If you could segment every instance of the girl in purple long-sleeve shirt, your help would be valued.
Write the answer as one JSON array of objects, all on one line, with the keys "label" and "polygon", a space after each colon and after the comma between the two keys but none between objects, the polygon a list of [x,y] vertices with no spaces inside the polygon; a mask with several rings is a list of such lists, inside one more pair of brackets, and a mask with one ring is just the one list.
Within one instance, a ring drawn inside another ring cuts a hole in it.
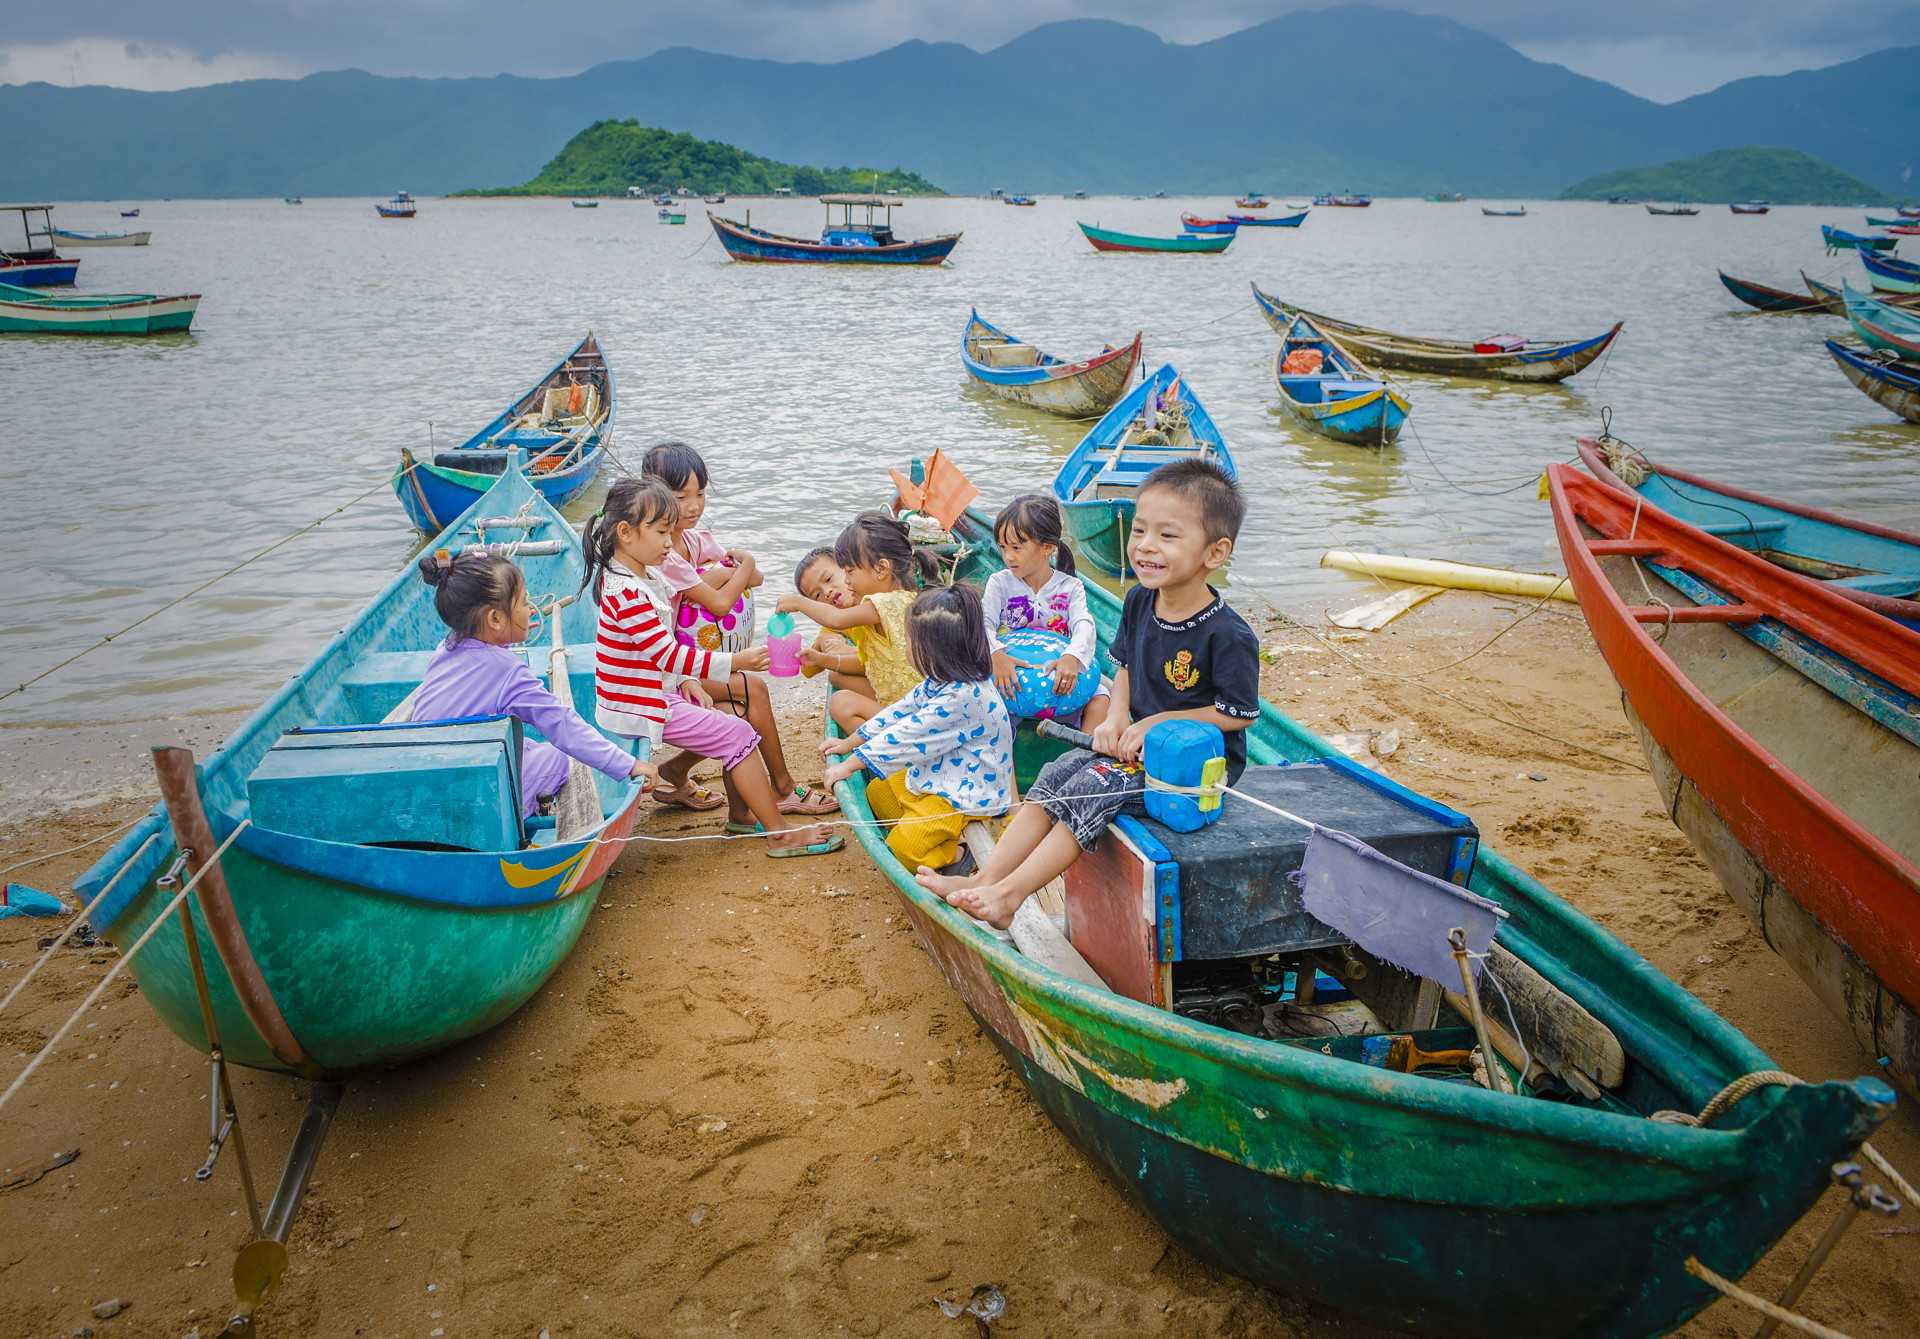
[{"label": "girl in purple long-sleeve shirt", "polygon": [[473,552],[454,559],[443,550],[424,556],[418,565],[423,580],[436,589],[435,610],[453,632],[431,659],[412,709],[415,721],[453,720],[461,717],[510,715],[540,731],[548,742],[526,741],[521,754],[523,812],[534,813],[541,798],[555,795],[567,778],[570,757],[617,779],[641,778],[644,790],[658,781],[655,765],[635,760],[553,695],[509,646],[526,639],[533,610],[522,571],[508,557]]}]

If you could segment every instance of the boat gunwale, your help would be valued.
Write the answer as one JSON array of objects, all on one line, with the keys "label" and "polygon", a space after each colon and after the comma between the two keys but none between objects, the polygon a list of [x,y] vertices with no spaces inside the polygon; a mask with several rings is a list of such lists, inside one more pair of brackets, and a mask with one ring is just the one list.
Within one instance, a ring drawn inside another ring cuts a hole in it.
[{"label": "boat gunwale", "polygon": [[1510,367],[1521,368],[1568,359],[1585,359],[1565,373],[1562,378],[1576,375],[1600,356],[1624,326],[1624,319],[1599,335],[1569,340],[1528,340],[1523,349],[1509,353],[1478,353],[1473,350],[1471,341],[1412,336],[1368,327],[1292,306],[1262,291],[1255,282],[1251,286],[1263,316],[1278,333],[1294,313],[1310,316],[1317,325],[1389,353],[1437,359],[1459,359],[1477,366],[1440,374],[1467,375],[1471,369],[1492,371]]}]

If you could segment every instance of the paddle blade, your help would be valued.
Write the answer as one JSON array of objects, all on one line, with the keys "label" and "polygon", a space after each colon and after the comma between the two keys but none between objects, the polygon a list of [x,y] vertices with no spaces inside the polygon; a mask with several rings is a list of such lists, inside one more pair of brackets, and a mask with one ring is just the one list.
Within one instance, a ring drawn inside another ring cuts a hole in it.
[{"label": "paddle blade", "polygon": [[1420,976],[1457,989],[1459,974],[1449,943],[1451,929],[1464,928],[1475,978],[1506,912],[1496,904],[1462,888],[1400,863],[1347,834],[1315,826],[1306,845],[1298,880],[1305,909],[1373,955]]}]

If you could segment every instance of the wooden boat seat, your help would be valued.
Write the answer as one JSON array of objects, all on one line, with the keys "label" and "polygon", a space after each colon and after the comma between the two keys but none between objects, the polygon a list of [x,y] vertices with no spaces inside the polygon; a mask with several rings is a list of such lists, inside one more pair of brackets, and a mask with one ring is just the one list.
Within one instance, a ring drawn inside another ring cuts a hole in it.
[{"label": "wooden boat seat", "polygon": [[1703,531],[1743,548],[1766,548],[1783,538],[1787,523],[1784,519],[1757,519],[1751,522],[1743,520],[1699,526]]},{"label": "wooden boat seat", "polygon": [[1000,343],[980,345],[976,356],[979,362],[991,367],[1016,367],[1037,366],[1040,362],[1040,352],[1034,345],[1017,343]]}]

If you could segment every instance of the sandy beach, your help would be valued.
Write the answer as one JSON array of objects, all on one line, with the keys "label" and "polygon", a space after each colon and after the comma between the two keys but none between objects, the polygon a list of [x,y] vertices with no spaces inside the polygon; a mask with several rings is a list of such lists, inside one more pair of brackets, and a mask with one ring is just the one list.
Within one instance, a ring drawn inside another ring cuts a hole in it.
[{"label": "sandy beach", "polygon": [[[371,1076],[349,1088],[292,1239],[293,1274],[264,1317],[267,1336],[971,1335],[933,1302],[995,1283],[1009,1302],[996,1334],[1371,1337],[1385,1331],[1198,1265],[1098,1176],[1033,1105],[909,932],[891,887],[858,852],[774,863],[750,841],[716,841],[724,814],[643,809],[641,832],[612,875],[579,945],[541,993],[502,1027],[425,1062]],[[1241,602],[1272,653],[1262,692],[1320,732],[1396,731],[1384,771],[1473,815],[1488,843],[1546,882],[1743,1030],[1782,1067],[1811,1081],[1876,1072],[1876,1065],[1763,943],[1664,813],[1577,608],[1450,592],[1375,634],[1319,633]],[[78,1159],[0,1197],[0,1304],[21,1336],[217,1334],[230,1310],[229,1265],[248,1234],[231,1147],[208,1183],[192,1180],[207,1147],[205,1060],[166,1031],[124,979],[0,1117],[0,1181],[76,1148]],[[84,842],[131,820],[152,801],[144,746],[186,739],[204,753],[232,722],[194,717],[89,729],[7,731],[1,867]],[[1920,1334],[1920,1240],[1908,1213],[1857,1223],[1800,1307],[1851,1336]],[[112,948],[66,947],[0,1025],[10,1079],[112,964]],[[238,1090],[256,1180],[271,1181],[299,1118],[302,1083],[243,1073]],[[1839,1203],[1832,1192],[1745,1282],[1776,1297]],[[0,983],[16,981],[56,921],[0,920]],[[807,689],[790,701],[784,731],[799,775],[813,774],[820,699]],[[1875,1142],[1911,1179],[1920,1169],[1920,1121],[1904,1101]],[[97,844],[8,876],[62,892],[104,847]],[[1758,1318],[1723,1301],[1680,1332],[1697,1339],[1751,1335]]]}]

